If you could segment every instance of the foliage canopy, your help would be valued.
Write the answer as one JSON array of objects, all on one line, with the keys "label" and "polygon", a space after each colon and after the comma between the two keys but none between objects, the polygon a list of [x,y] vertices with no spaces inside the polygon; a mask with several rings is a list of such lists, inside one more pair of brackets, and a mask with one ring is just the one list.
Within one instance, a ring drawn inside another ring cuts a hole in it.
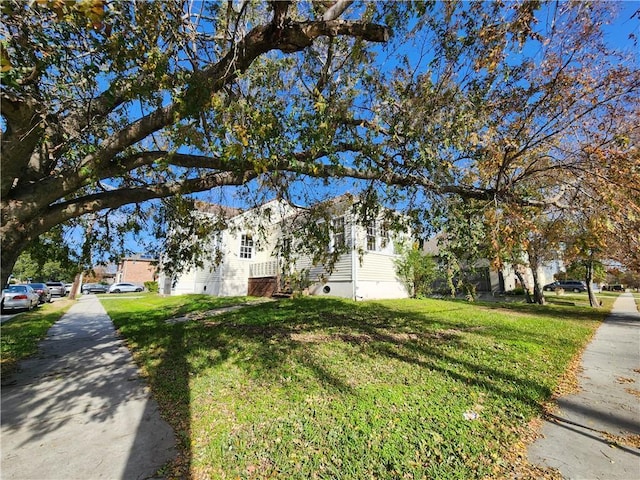
[{"label": "foliage canopy", "polygon": [[146,227],[154,199],[211,191],[211,199],[224,203],[231,187],[251,205],[275,196],[306,205],[346,188],[371,200],[404,209],[418,226],[447,218],[447,197],[475,200],[483,211],[509,211],[514,225],[524,229],[531,208],[538,212],[602,204],[625,233],[640,216],[638,198],[638,93],[640,82],[636,59],[607,47],[601,31],[615,4],[515,2],[330,2],[101,2],[44,0],[34,2],[6,1],[2,7],[2,177],[0,183],[3,282],[8,277],[21,250],[57,225],[88,228],[87,242],[96,249],[121,248],[120,235]]}]

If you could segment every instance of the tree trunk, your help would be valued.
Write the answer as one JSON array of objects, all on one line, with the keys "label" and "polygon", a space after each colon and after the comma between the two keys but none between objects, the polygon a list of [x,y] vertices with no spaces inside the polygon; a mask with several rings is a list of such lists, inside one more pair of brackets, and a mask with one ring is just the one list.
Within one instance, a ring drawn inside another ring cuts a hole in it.
[{"label": "tree trunk", "polygon": [[11,255],[12,252],[7,249],[5,254],[5,249],[3,248],[1,259],[1,265],[0,269],[1,281],[2,288],[5,288],[8,282],[14,266],[18,258],[14,255]]},{"label": "tree trunk", "polygon": [[81,287],[83,274],[78,272],[75,276],[73,284],[71,290],[69,294],[69,299],[71,300],[75,300]]},{"label": "tree trunk", "polygon": [[454,282],[454,275],[453,270],[450,266],[448,269],[447,267],[447,284],[449,288],[451,298],[455,298],[456,296],[456,288]]},{"label": "tree trunk", "polygon": [[593,259],[589,258],[586,263],[586,277],[587,291],[589,298],[589,302],[591,307],[597,308],[601,306],[600,302],[595,295],[592,288],[593,278]]},{"label": "tree trunk", "polygon": [[538,262],[536,257],[530,253],[528,253],[530,266],[532,272],[533,280],[533,301],[538,304],[542,305],[546,305],[546,302],[538,273]]},{"label": "tree trunk", "polygon": [[532,298],[527,285],[522,274],[517,266],[514,270],[517,277],[524,290],[527,302],[528,303],[534,303],[533,299]]},{"label": "tree trunk", "polygon": [[26,244],[26,240],[22,239],[20,235],[15,231],[5,230],[3,233],[1,253],[0,256],[0,278],[2,289],[7,284],[16,262],[19,256]]}]

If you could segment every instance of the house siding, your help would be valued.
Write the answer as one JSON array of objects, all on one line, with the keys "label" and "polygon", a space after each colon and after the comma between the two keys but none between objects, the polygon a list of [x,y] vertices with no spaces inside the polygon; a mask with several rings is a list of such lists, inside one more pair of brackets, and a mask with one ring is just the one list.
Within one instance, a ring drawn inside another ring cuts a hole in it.
[{"label": "house siding", "polygon": [[306,268],[309,272],[309,279],[312,281],[319,280],[323,278],[330,281],[352,281],[352,276],[351,259],[352,255],[349,253],[340,256],[334,265],[332,272],[330,274],[326,267],[322,265],[312,265],[310,258],[301,259],[296,262],[295,269],[299,271]]},{"label": "house siding", "polygon": [[359,266],[358,273],[358,279],[365,281],[376,281],[393,282],[400,281],[396,274],[396,269],[394,261],[397,257],[386,254],[374,252],[366,252],[363,256],[361,265]]},{"label": "house siding", "polygon": [[362,261],[358,268],[358,280],[356,288],[356,299],[360,299],[405,298],[409,296],[405,286],[401,279],[397,276],[395,262],[397,255],[391,255],[386,253],[374,252],[366,252],[363,256]]},{"label": "house siding", "polygon": [[[278,240],[285,230],[282,220],[297,210],[272,203],[267,205],[271,214],[270,218],[264,218],[247,212],[231,219],[232,228],[224,231],[220,238],[223,262],[215,268],[208,266],[180,277],[171,291],[172,294],[191,293],[204,293],[221,296],[248,295],[249,280],[273,276],[272,264],[278,260],[274,254]],[[293,269],[297,271],[305,270],[309,272],[309,280],[313,282],[309,289],[310,294],[336,296],[355,299],[374,298],[399,298],[408,296],[400,280],[396,277],[392,241],[380,252],[365,252],[361,264],[359,252],[366,250],[367,229],[351,221],[348,211],[336,209],[336,219],[345,212],[345,243],[351,250],[338,258],[330,274],[324,265],[313,265],[310,257],[296,259]],[[254,234],[254,244],[251,258],[240,258],[240,245],[243,234]],[[257,231],[266,233],[258,237]]]},{"label": "house siding", "polygon": [[309,289],[310,295],[322,295],[337,296],[347,298],[354,298],[354,293],[352,271],[352,254],[348,253],[340,256],[335,264],[331,273],[323,266],[312,266],[309,258],[307,261],[300,261],[295,265],[298,271],[304,268],[308,269],[309,273],[309,280],[313,282]]},{"label": "house siding", "polygon": [[[170,293],[176,295],[194,293],[196,293],[195,283],[197,271],[193,269],[179,276],[172,285],[170,292],[161,292],[166,294]],[[164,282],[160,283],[164,285]]]}]

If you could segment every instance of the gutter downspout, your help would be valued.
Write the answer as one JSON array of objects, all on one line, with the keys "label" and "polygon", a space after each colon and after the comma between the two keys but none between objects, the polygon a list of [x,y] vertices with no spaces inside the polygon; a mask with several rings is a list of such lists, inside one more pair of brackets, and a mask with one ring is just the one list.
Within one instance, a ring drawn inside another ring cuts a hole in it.
[{"label": "gutter downspout", "polygon": [[356,231],[356,227],[355,223],[351,220],[351,267],[352,289],[352,300],[357,301],[357,277],[358,271],[357,264],[357,260],[356,238],[357,238]]}]

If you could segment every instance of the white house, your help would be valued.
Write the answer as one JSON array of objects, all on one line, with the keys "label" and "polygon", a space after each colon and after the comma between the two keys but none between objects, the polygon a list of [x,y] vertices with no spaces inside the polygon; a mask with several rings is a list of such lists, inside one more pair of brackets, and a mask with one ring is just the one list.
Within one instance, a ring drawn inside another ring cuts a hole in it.
[{"label": "white house", "polygon": [[309,241],[296,227],[307,209],[292,206],[284,201],[274,200],[254,209],[232,216],[228,222],[228,228],[211,241],[210,248],[219,250],[219,264],[210,262],[202,268],[195,268],[175,278],[167,278],[161,273],[159,278],[160,292],[166,294],[202,293],[220,296],[269,296],[280,291],[290,274],[305,274],[309,281],[308,294],[334,296],[355,299],[405,298],[409,296],[406,287],[397,275],[394,260],[398,258],[397,245],[408,239],[391,233],[381,215],[364,225],[357,221],[353,208],[358,201],[348,194],[325,204],[326,226],[330,228],[330,244],[323,247],[328,255],[335,252],[332,268],[314,261],[311,254],[298,255],[286,262],[282,252],[285,244],[291,252],[301,252]]}]

